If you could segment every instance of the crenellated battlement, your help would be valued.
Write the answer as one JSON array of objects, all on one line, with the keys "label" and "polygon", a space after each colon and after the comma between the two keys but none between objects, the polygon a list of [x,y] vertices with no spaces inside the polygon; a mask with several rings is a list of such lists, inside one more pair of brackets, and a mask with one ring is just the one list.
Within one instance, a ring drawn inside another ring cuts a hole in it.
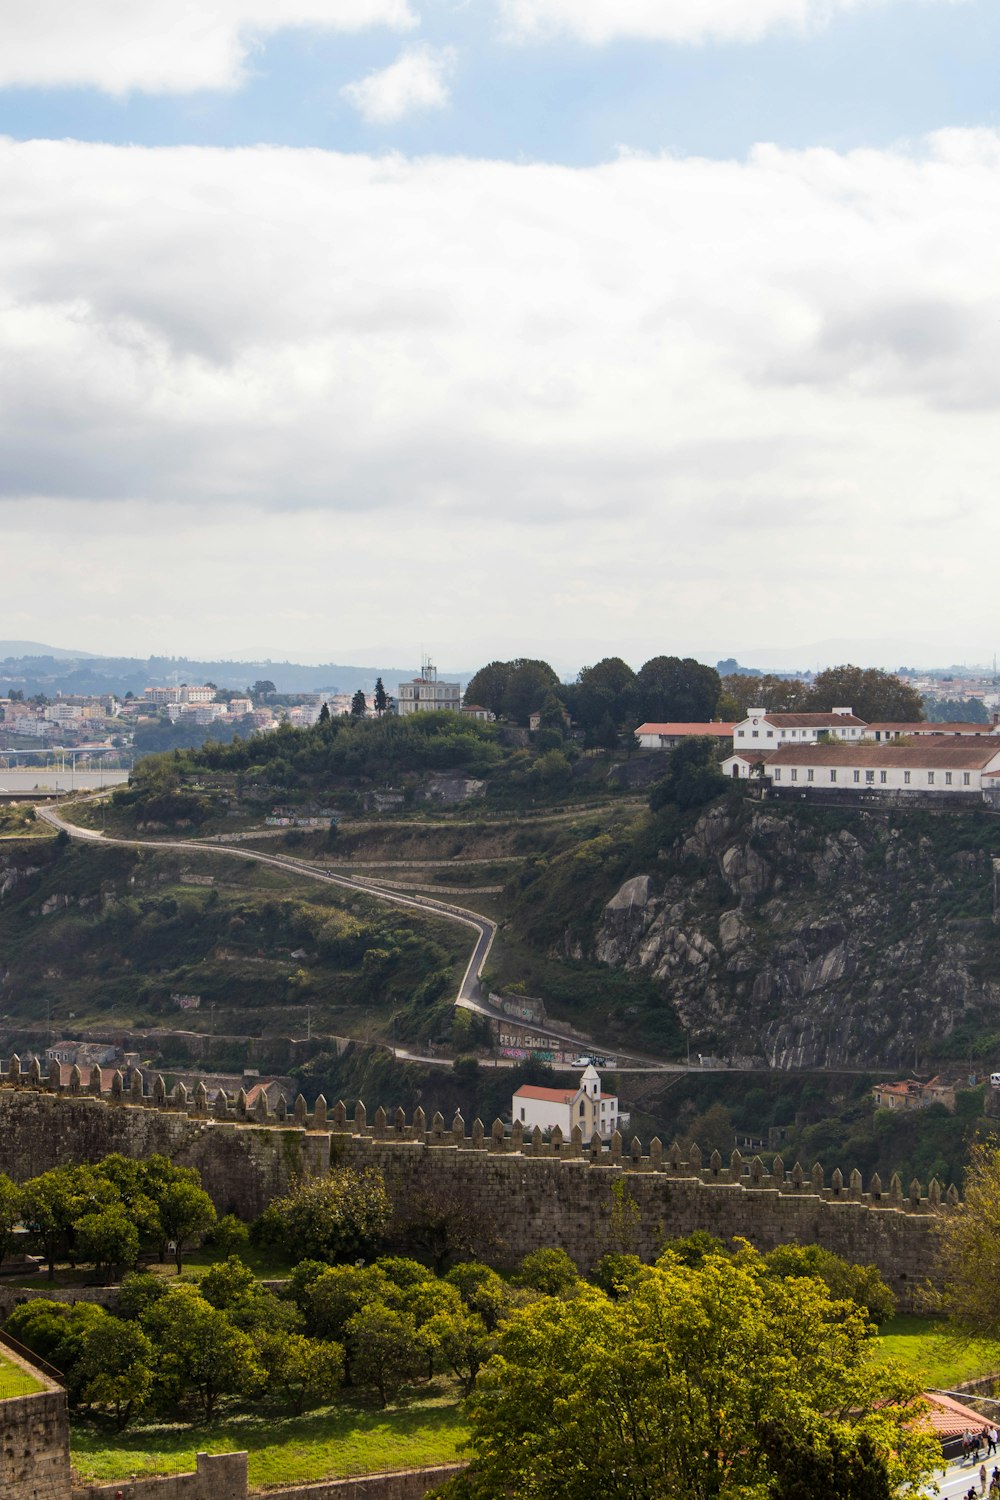
[{"label": "crenellated battlement", "polygon": [[627,1141],[616,1131],[607,1143],[596,1133],[587,1141],[578,1126],[567,1139],[558,1126],[548,1133],[495,1119],[489,1131],[478,1118],[469,1128],[459,1112],[448,1125],[438,1112],[429,1121],[419,1106],[409,1121],[401,1107],[389,1113],[381,1105],[370,1119],[364,1103],[358,1100],[352,1117],[342,1100],[331,1107],[321,1094],[310,1108],[301,1093],[290,1109],[282,1097],[273,1111],[262,1089],[251,1105],[243,1088],[233,1098],[220,1089],[212,1100],[203,1081],[191,1089],[180,1082],[169,1092],[161,1074],[147,1080],[141,1070],[133,1069],[127,1085],[122,1071],[113,1072],[109,1088],[105,1088],[105,1074],[95,1065],[86,1080],[76,1065],[63,1085],[61,1066],[54,1061],[46,1072],[34,1058],[26,1069],[15,1054],[0,1079],[2,1088],[70,1099],[87,1098],[118,1106],[200,1121],[352,1138],[360,1147],[399,1144],[579,1165],[634,1174],[659,1174],[670,1180],[698,1182],[701,1186],[760,1191],[914,1214],[933,1214],[957,1205],[961,1198],[954,1184],[946,1189],[933,1177],[926,1189],[914,1178],[906,1188],[897,1173],[885,1185],[876,1172],[865,1189],[861,1172],[835,1169],[829,1177],[819,1162],[806,1171],[798,1161],[789,1170],[780,1154],[773,1158],[769,1169],[758,1154],[748,1159],[735,1149],[725,1161],[717,1150],[706,1157],[695,1144],[684,1154],[676,1142],[668,1148],[655,1136],[646,1149],[636,1135]]}]

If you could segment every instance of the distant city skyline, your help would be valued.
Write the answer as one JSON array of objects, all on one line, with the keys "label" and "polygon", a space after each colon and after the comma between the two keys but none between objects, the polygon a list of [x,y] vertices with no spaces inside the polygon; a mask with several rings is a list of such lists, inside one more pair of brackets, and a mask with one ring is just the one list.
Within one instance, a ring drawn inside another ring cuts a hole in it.
[{"label": "distant city skyline", "polygon": [[995,61],[1000,52],[997,0],[207,0],[193,7],[162,0],[37,0],[0,10],[0,511],[7,566],[0,629],[10,638],[75,640],[98,652],[326,655],[325,641],[430,649],[442,662],[545,652],[567,663],[607,653],[752,656],[788,639],[857,641],[860,662],[892,662],[880,643],[917,641],[938,661],[993,650],[989,559],[997,543],[1000,161]]}]

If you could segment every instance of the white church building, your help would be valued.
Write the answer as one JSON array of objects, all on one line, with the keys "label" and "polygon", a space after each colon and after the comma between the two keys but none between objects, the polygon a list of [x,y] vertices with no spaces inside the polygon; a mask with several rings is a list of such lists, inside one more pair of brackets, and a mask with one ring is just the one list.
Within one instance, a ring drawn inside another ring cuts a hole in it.
[{"label": "white church building", "polygon": [[552,1088],[524,1084],[512,1095],[512,1121],[521,1124],[527,1133],[537,1127],[546,1132],[559,1125],[565,1139],[569,1138],[574,1127],[579,1126],[586,1142],[596,1133],[608,1140],[619,1127],[620,1116],[618,1096],[602,1093],[600,1076],[593,1064],[589,1064],[581,1076],[576,1089]]}]

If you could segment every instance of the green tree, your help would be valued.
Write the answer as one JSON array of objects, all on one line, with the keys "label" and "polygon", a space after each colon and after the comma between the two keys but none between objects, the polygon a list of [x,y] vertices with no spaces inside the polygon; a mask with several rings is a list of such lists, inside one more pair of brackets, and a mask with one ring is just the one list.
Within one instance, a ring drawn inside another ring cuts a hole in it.
[{"label": "green tree", "polygon": [[69,1379],[71,1391],[75,1384],[75,1370],[80,1359],[88,1332],[110,1316],[103,1308],[90,1303],[70,1304],[38,1298],[21,1304],[13,1310],[5,1325],[6,1331],[34,1353],[53,1365]]},{"label": "green tree", "polygon": [[182,1269],[184,1251],[193,1242],[212,1228],[216,1221],[216,1211],[208,1194],[194,1183],[181,1181],[168,1184],[159,1199],[158,1207],[163,1243],[173,1242],[176,1268],[179,1273]]},{"label": "green tree", "polygon": [[685,810],[702,806],[728,790],[729,786],[719,767],[716,745],[709,737],[696,736],[684,740],[671,751],[665,775],[650,788],[649,806],[655,813],[671,803]]},{"label": "green tree", "polygon": [[112,1185],[97,1178],[91,1169],[84,1167],[59,1167],[50,1170],[24,1183],[21,1189],[21,1205],[24,1225],[47,1260],[49,1280],[54,1279],[55,1263],[59,1256],[70,1256],[73,1248],[73,1225],[85,1214],[116,1200],[118,1196]]},{"label": "green tree", "polygon": [[477,1314],[459,1308],[441,1311],[433,1316],[425,1325],[426,1334],[461,1384],[465,1396],[469,1395],[481,1370],[495,1351],[496,1339],[487,1330],[482,1318]]},{"label": "green tree", "polygon": [[352,698],[350,712],[351,717],[355,719],[364,719],[367,712],[367,703],[366,696],[363,690],[359,688],[355,692]]},{"label": "green tree", "polygon": [[467,705],[484,707],[498,719],[502,716],[505,697],[510,680],[512,664],[507,662],[494,661],[476,672],[467,684],[463,700]]},{"label": "green tree", "polygon": [[924,719],[923,699],[909,683],[882,669],[864,669],[848,664],[824,670],[814,678],[808,697],[809,711],[830,711],[835,707],[851,707],[855,715],[867,722],[914,722]]},{"label": "green tree", "polygon": [[927,722],[936,723],[959,722],[988,725],[991,721],[989,712],[980,699],[960,700],[944,698],[923,698],[922,703]]},{"label": "green tree", "polygon": [[569,689],[569,698],[573,717],[585,731],[597,732],[605,720],[609,721],[617,732],[634,730],[638,722],[638,683],[636,673],[620,657],[610,657],[597,662],[594,666],[581,669],[576,683]]},{"label": "green tree", "polygon": [[721,678],[721,696],[718,707],[719,718],[736,723],[746,718],[751,707],[763,707],[772,712],[799,712],[808,710],[809,688],[801,680],[765,674],[758,676],[735,674]]},{"label": "green tree", "polygon": [[637,676],[638,716],[642,722],[707,722],[715,715],[721,691],[721,680],[715,670],[691,658],[661,656],[650,659],[643,665]]},{"label": "green tree", "polygon": [[148,1403],[153,1383],[152,1371],[153,1349],[148,1337],[136,1323],[106,1314],[84,1333],[75,1373],[81,1405],[110,1415],[116,1430],[121,1431],[141,1414]]},{"label": "green tree", "polygon": [[364,1307],[348,1320],[346,1332],[350,1349],[352,1380],[358,1385],[371,1387],[376,1391],[384,1409],[419,1371],[425,1350],[425,1340],[421,1337],[412,1314],[396,1311],[376,1302]]},{"label": "green tree", "polygon": [[318,724],[325,727],[330,725],[331,717],[330,711],[328,703],[324,702],[321,708],[318,720]]},{"label": "green tree", "polygon": [[256,701],[261,701],[265,700],[276,692],[276,686],[272,680],[256,680],[250,690],[250,696]]},{"label": "green tree", "polygon": [[225,1312],[234,1326],[243,1332],[255,1335],[264,1332],[284,1335],[297,1332],[302,1324],[302,1316],[294,1302],[280,1298],[262,1285],[252,1271],[236,1255],[214,1265],[200,1281],[199,1292],[214,1307]]},{"label": "green tree", "polygon": [[145,1330],[156,1348],[156,1380],[164,1395],[174,1404],[192,1403],[206,1421],[211,1420],[224,1396],[251,1396],[263,1385],[265,1377],[252,1338],[236,1329],[225,1313],[211,1306],[192,1286],[178,1285],[149,1309],[145,1319]]},{"label": "green tree", "polygon": [[265,1371],[268,1391],[296,1415],[332,1401],[344,1378],[344,1349],[336,1342],[316,1340],[294,1334],[267,1334],[257,1344]]},{"label": "green tree", "polygon": [[[776,1424],[787,1424],[802,1444],[869,1460],[885,1474],[891,1493],[920,1484],[939,1457],[935,1438],[912,1421],[919,1410],[919,1379],[878,1358],[863,1311],[833,1299],[818,1279],[774,1280],[750,1250],[737,1257],[711,1256],[695,1269],[668,1257],[616,1301],[589,1287],[570,1300],[546,1299],[513,1314],[500,1330],[497,1353],[480,1376],[471,1398],[472,1458],[470,1469],[443,1492],[467,1500],[491,1500],[503,1493],[529,1500],[586,1500],[600,1474],[602,1494],[612,1500],[765,1500],[787,1476],[788,1463],[774,1457],[772,1437]],[[823,1490],[824,1500],[859,1494],[849,1489]]]},{"label": "green tree", "polygon": [[516,1279],[519,1284],[548,1295],[558,1295],[569,1291],[577,1286],[580,1281],[578,1268],[566,1251],[556,1248],[544,1248],[530,1253],[523,1258],[518,1268]]},{"label": "green tree", "polygon": [[377,1248],[390,1222],[391,1206],[382,1176],[375,1170],[360,1172],[345,1167],[327,1176],[297,1183],[289,1193],[271,1205],[253,1227],[257,1243],[267,1244],[294,1259],[309,1258],[331,1263],[371,1255]]},{"label": "green tree", "polygon": [[18,1237],[16,1233],[22,1219],[21,1191],[6,1174],[0,1173],[0,1264],[15,1248]]},{"label": "green tree", "polygon": [[503,700],[503,716],[518,724],[527,725],[531,713],[540,709],[552,690],[559,688],[559,677],[547,662],[530,659],[517,659],[509,664],[511,670]]},{"label": "green tree", "polygon": [[973,1145],[965,1179],[963,1200],[939,1225],[940,1243],[936,1281],[943,1289],[940,1298],[942,1307],[958,1330],[1000,1344],[1000,1143],[995,1139]]},{"label": "green tree", "polygon": [[446,1281],[458,1291],[464,1304],[469,1310],[482,1316],[488,1331],[494,1331],[509,1311],[512,1303],[511,1289],[495,1270],[479,1262],[464,1262],[453,1267],[447,1274]]},{"label": "green tree", "polygon": [[388,706],[388,697],[381,676],[377,677],[374,692],[374,705],[375,711],[380,719],[385,712]]},{"label": "green tree", "polygon": [[135,1266],[139,1250],[139,1233],[135,1224],[129,1217],[123,1205],[116,1204],[82,1216],[74,1222],[74,1231],[77,1253],[80,1259],[94,1265],[96,1275],[103,1278],[107,1285],[115,1268]]},{"label": "green tree", "polygon": [[770,1272],[783,1278],[791,1276],[812,1276],[822,1280],[834,1298],[852,1301],[865,1309],[873,1324],[879,1326],[893,1317],[896,1311],[896,1299],[876,1266],[853,1264],[832,1252],[817,1245],[806,1246],[787,1244],[777,1248],[763,1256],[764,1264]]}]

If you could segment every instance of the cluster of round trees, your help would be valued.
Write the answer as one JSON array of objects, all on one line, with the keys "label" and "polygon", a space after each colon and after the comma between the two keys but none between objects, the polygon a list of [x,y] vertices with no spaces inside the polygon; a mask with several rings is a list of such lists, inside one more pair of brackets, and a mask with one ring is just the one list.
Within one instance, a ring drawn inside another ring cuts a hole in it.
[{"label": "cluster of round trees", "polygon": [[216,1211],[195,1169],[175,1166],[159,1154],[140,1161],[115,1153],[98,1164],[57,1167],[17,1185],[0,1173],[0,1262],[17,1248],[29,1249],[44,1257],[51,1279],[58,1261],[94,1266],[97,1276],[109,1281],[114,1272],[134,1266],[143,1252],[163,1259],[170,1253],[180,1271],[185,1250],[216,1224]]}]

